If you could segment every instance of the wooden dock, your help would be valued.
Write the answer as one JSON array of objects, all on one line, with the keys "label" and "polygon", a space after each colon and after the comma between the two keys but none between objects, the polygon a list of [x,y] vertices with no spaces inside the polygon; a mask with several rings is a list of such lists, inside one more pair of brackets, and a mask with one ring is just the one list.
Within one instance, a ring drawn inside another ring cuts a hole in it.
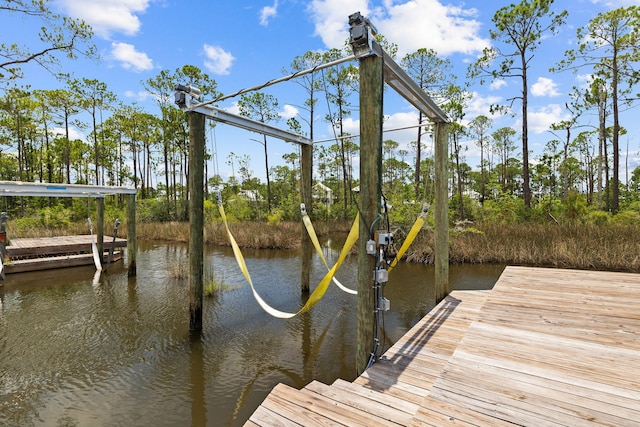
[{"label": "wooden dock", "polygon": [[[19,238],[11,239],[10,243],[6,248],[6,256],[9,261],[5,262],[4,269],[7,274],[14,273],[86,265],[90,265],[94,263],[91,251],[91,235],[77,235],[73,236],[61,236],[42,238]],[[122,260],[122,249],[127,246],[127,239],[117,238],[114,242],[112,237],[104,236],[104,247],[103,262],[107,262],[108,251],[113,247],[114,253],[112,261]]]},{"label": "wooden dock", "polygon": [[492,291],[454,291],[415,326],[385,354],[383,358],[352,383],[339,379],[330,386],[314,381],[300,391],[282,384],[277,385],[247,422],[246,426],[346,425],[441,426],[640,426],[640,274],[516,267],[507,267]]}]

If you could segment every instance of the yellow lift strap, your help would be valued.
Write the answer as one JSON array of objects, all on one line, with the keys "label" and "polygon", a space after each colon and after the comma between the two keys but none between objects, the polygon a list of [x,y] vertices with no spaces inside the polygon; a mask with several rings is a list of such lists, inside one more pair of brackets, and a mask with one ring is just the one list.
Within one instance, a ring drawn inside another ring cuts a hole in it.
[{"label": "yellow lift strap", "polygon": [[426,215],[428,210],[428,206],[424,205],[421,213],[415,221],[401,247],[393,260],[389,266],[388,270],[389,274],[397,264],[412,243],[424,224],[425,223]]},{"label": "yellow lift strap", "polygon": [[243,256],[229,228],[224,209],[220,200],[218,202],[218,209],[225,225],[234,254],[239,267],[248,283],[250,284],[254,297],[263,310],[274,317],[286,319],[294,317],[307,311],[322,299],[335,273],[340,267],[353,246],[358,239],[358,232],[359,214],[356,218],[343,248],[336,263],[328,272],[320,282],[303,307],[296,313],[283,312],[268,305],[260,296],[255,289],[250,276]]},{"label": "yellow lift strap", "polygon": [[[308,214],[307,214],[304,202],[301,206],[302,219],[308,234],[318,254],[326,267],[329,272],[330,268],[325,258],[317,236]],[[343,291],[347,293],[355,295],[357,291],[348,288],[341,284],[341,283],[337,278],[333,277],[333,282]],[[352,231],[354,227],[356,228],[355,232],[358,233],[358,222],[353,222]]]}]

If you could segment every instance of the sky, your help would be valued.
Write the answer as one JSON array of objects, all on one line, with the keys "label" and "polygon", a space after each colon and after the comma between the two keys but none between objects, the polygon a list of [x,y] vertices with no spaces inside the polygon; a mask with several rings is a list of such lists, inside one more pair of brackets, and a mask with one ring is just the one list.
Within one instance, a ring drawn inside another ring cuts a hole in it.
[{"label": "sky", "polygon": [[[92,26],[101,59],[98,63],[84,59],[61,61],[65,72],[71,71],[75,77],[101,80],[125,104],[135,104],[157,115],[158,108],[141,83],[158,75],[162,69],[174,70],[186,64],[196,65],[215,79],[219,92],[230,93],[283,76],[294,58],[307,52],[341,48],[348,37],[348,16],[357,11],[368,17],[381,34],[398,47],[398,59],[421,48],[430,48],[451,62],[459,84],[465,84],[467,66],[476,60],[483,48],[493,45],[489,35],[495,10],[510,4],[511,0],[374,0],[230,0],[51,0],[52,8],[60,14],[83,20]],[[556,36],[545,38],[535,55],[530,72],[529,140],[534,159],[555,136],[549,132],[549,124],[568,118],[564,105],[573,86],[585,84],[588,75],[570,72],[554,73],[548,72],[576,42],[576,29],[585,25],[598,13],[622,6],[640,5],[640,0],[555,0],[553,11],[569,10],[567,23]],[[250,156],[253,174],[265,181],[263,147],[252,139],[260,138],[257,134],[223,125],[208,133],[208,147],[216,153],[209,166],[209,175],[218,172],[225,180],[236,171],[228,164],[229,154]],[[465,123],[482,114],[490,116],[489,108],[516,95],[520,91],[518,78],[482,84],[476,82],[469,87],[473,96],[466,111]],[[640,110],[636,107],[622,113],[622,124],[629,132],[621,138],[621,176],[624,181],[628,143],[629,174],[640,163],[640,127],[633,118]],[[284,82],[263,90],[278,99],[281,119],[277,125],[286,129],[286,119],[304,113],[298,106],[304,103],[304,93],[295,82]],[[388,89],[384,99],[385,130],[417,124],[418,113],[411,105]],[[2,41],[33,45],[37,42],[32,22],[1,14]],[[24,66],[25,77],[20,83],[35,89],[53,89],[65,86],[35,64]],[[284,164],[282,155],[298,150],[291,144],[269,138],[269,165]],[[411,152],[408,143],[416,140],[416,129],[385,133],[384,139],[392,139]],[[464,141],[466,162],[478,171],[480,151],[473,141]],[[494,128],[508,126],[520,131],[520,115],[493,116]],[[321,111],[316,122],[316,140],[329,138],[334,134]],[[345,131],[359,134],[359,116],[356,108],[345,124]],[[237,113],[237,97],[217,105]],[[597,117],[588,114],[580,122],[586,127],[597,125]],[[86,131],[75,129],[79,137],[86,137]],[[323,94],[317,104],[326,105]]]}]

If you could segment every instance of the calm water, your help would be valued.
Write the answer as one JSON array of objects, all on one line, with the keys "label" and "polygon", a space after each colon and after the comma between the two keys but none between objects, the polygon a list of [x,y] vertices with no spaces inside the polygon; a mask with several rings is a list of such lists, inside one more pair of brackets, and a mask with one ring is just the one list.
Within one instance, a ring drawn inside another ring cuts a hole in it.
[{"label": "calm water", "polygon": [[[356,298],[331,285],[324,299],[311,312],[289,320],[270,318],[256,303],[229,250],[209,247],[204,264],[213,266],[216,278],[230,286],[219,298],[204,298],[203,333],[197,338],[188,331],[188,283],[173,279],[170,272],[177,263],[188,263],[186,245],[139,243],[137,278],[127,278],[123,263],[116,263],[94,284],[94,269],[87,267],[9,276],[0,292],[0,425],[105,426],[142,425],[166,426],[189,425],[230,426],[242,425],[276,383],[283,382],[299,388],[314,379],[331,384],[336,378],[355,379]],[[402,264],[392,272],[384,295],[391,300],[391,309],[385,316],[387,348],[433,307],[433,267]],[[297,311],[301,303],[299,288],[300,260],[296,251],[245,251],[248,267],[260,295],[274,307],[284,311]],[[452,289],[490,289],[504,267],[500,266],[451,266]],[[337,276],[346,287],[356,288],[356,257],[348,258]],[[326,271],[318,258],[314,260],[312,283],[318,283]],[[338,248],[328,249],[329,262],[336,259]]]}]

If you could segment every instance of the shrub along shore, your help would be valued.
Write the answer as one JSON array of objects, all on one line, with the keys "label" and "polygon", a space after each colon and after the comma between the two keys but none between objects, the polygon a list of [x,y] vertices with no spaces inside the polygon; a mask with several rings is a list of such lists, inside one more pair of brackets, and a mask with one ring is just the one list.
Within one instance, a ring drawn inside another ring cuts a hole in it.
[{"label": "shrub along shore", "polygon": [[[473,227],[455,227],[450,230],[450,262],[455,263],[484,263],[632,272],[640,273],[640,225],[548,224],[473,224]],[[233,235],[241,248],[252,248],[290,250],[299,247],[302,233],[301,224],[297,222],[286,222],[272,223],[243,221],[230,224]],[[139,223],[137,227],[138,238],[142,240],[154,240],[187,242],[189,237],[189,222],[164,222],[160,223]],[[432,264],[434,260],[434,237],[432,228],[425,226],[405,255],[405,261],[428,264]],[[59,228],[28,228],[12,227],[10,222],[7,226],[9,237],[37,237],[88,233],[88,227],[85,223],[75,224]],[[352,223],[346,221],[327,223],[321,222],[313,223],[319,238],[346,236]],[[208,223],[205,227],[204,243],[225,246],[230,246],[224,225],[220,221]],[[392,230],[398,249],[411,225]],[[127,225],[123,224],[119,229],[118,236],[125,237]],[[106,222],[105,234],[110,235],[112,231]]]}]

